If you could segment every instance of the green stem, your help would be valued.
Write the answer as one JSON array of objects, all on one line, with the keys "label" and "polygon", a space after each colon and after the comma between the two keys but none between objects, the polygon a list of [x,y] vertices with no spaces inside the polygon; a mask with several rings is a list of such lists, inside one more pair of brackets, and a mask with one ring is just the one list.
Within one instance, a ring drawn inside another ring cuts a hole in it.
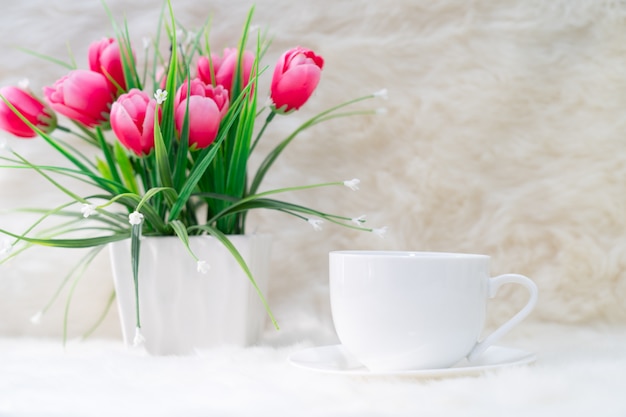
[{"label": "green stem", "polygon": [[293,132],[270,152],[261,164],[254,178],[250,187],[249,193],[252,194],[256,193],[265,175],[278,157],[282,152],[297,135],[308,128],[317,124],[320,120],[327,119],[329,115],[340,109],[364,100],[376,97],[375,93],[360,97],[345,102],[330,108],[318,114],[304,123]]},{"label": "green stem", "polygon": [[251,201],[259,199],[265,196],[275,194],[287,192],[292,191],[298,191],[308,189],[339,185],[343,185],[343,182],[331,182],[327,183],[323,183],[301,186],[288,187],[266,191],[261,193],[256,194],[245,197],[230,205],[215,215],[207,221],[207,224],[211,224],[219,219],[234,209]]},{"label": "green stem", "polygon": [[270,114],[267,117],[263,125],[253,143],[250,149],[250,154],[253,154],[252,153],[256,147],[257,144],[261,138],[264,132],[277,113],[275,111],[271,110]]}]

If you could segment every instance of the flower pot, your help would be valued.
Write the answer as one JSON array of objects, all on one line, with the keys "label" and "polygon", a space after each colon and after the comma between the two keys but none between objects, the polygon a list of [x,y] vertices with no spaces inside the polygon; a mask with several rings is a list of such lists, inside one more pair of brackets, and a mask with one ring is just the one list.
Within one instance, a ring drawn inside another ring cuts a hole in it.
[{"label": "flower pot", "polygon": [[[267,313],[255,288],[230,252],[215,238],[207,236],[191,236],[190,242],[191,249],[199,259],[205,261],[209,268],[205,273],[197,271],[197,263],[177,237],[142,237],[138,283],[141,331],[146,349],[149,353],[159,355],[179,355],[192,353],[197,349],[226,345],[247,346],[257,341],[266,321]],[[133,345],[136,329],[136,303],[131,261],[130,239],[110,244],[110,251],[116,294],[124,340],[127,345]],[[271,240],[268,235],[234,235],[229,237],[248,265],[261,292],[265,294],[267,288]]]}]

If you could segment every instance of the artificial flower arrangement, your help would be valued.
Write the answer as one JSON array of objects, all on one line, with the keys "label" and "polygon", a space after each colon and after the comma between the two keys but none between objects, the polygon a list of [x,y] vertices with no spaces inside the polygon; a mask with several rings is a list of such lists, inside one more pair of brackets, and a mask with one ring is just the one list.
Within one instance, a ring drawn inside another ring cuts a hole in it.
[{"label": "artificial flower arrangement", "polygon": [[[297,46],[283,53],[274,68],[268,102],[260,107],[258,80],[268,70],[260,64],[269,43],[261,31],[251,31],[252,8],[248,15],[237,47],[224,50],[222,54],[212,52],[208,40],[208,24],[194,35],[177,28],[170,1],[165,1],[156,39],[145,44],[145,67],[141,71],[126,27],[116,29],[116,37],[93,42],[88,51],[89,70],[67,65],[69,72],[51,86],[44,87],[42,100],[25,85],[0,88],[0,128],[20,138],[40,137],[67,161],[67,166],[39,165],[7,148],[1,158],[5,163],[1,167],[34,170],[69,198],[68,202],[57,207],[41,209],[42,216],[22,234],[0,229],[0,233],[13,238],[0,263],[35,245],[69,248],[99,248],[116,241],[131,238],[133,279],[137,290],[140,236],[177,236],[195,260],[201,272],[208,265],[189,248],[189,236],[205,234],[215,237],[230,251],[257,290],[271,318],[271,313],[246,264],[229,239],[229,235],[245,234],[246,214],[252,209],[273,209],[308,221],[317,231],[324,220],[350,228],[382,234],[386,230],[365,227],[363,216],[355,218],[332,214],[273,198],[283,192],[338,185],[358,190],[358,179],[261,191],[261,182],[283,150],[303,131],[325,121],[339,117],[375,113],[371,110],[347,109],[351,105],[364,100],[385,95],[384,91],[360,97],[332,107],[306,121],[271,150],[254,173],[248,171],[248,161],[268,126],[273,120],[297,111],[308,101],[318,84],[324,64],[323,58],[310,49]],[[55,130],[74,135],[97,148],[99,155],[92,161],[65,141],[51,136]],[[59,177],[78,179],[98,190],[90,195],[79,195],[60,183]],[[163,30],[168,40],[168,55],[160,54],[159,39]],[[70,219],[41,230],[42,223],[52,217]],[[62,126],[58,116],[64,116],[74,127]],[[255,32],[256,36],[252,50],[248,49],[248,39]],[[142,326],[137,313],[137,329]],[[255,122],[264,118],[261,127]]]}]

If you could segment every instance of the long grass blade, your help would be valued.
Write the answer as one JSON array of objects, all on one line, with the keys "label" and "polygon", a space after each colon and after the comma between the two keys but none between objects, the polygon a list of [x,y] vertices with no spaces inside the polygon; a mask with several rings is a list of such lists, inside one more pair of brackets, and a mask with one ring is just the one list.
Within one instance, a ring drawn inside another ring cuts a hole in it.
[{"label": "long grass blade", "polygon": [[51,247],[66,248],[85,248],[98,246],[126,239],[129,237],[129,233],[114,233],[106,236],[94,237],[85,237],[73,239],[70,238],[66,239],[44,239],[18,235],[3,229],[0,229],[0,233],[34,244]]},{"label": "long grass blade", "polygon": [[120,169],[124,185],[125,185],[126,189],[133,193],[138,194],[139,190],[134,171],[131,164],[128,156],[124,148],[116,141],[113,148],[115,159],[119,168]]},{"label": "long grass blade", "polygon": [[[295,130],[286,138],[275,147],[266,157],[262,162],[255,175],[252,181],[249,192],[251,194],[255,194],[258,190],[265,176],[273,164],[288,145],[302,132],[318,123],[322,119],[327,118],[331,114],[339,110],[351,105],[365,100],[374,98],[375,94],[370,94],[368,95],[359,97],[340,104],[323,111],[306,121]],[[345,115],[352,115],[351,112]]]},{"label": "long grass blade", "polygon": [[135,293],[136,324],[137,329],[141,328],[139,297],[139,277],[140,255],[142,225],[140,224],[131,225],[131,264]]},{"label": "long grass blade", "polygon": [[60,287],[55,296],[56,299],[61,289],[68,282],[72,275],[76,275],[71,286],[66,300],[63,318],[63,337],[62,339],[64,347],[67,341],[70,305],[73,299],[74,293],[78,283],[93,260],[100,251],[101,246],[90,251],[79,263],[67,277],[61,288]]},{"label": "long grass blade", "polygon": [[42,54],[32,50],[23,47],[19,47],[15,48],[21,51],[36,57],[59,65],[60,66],[69,70],[73,70],[77,68],[75,63],[69,64],[63,61],[48,55]]}]

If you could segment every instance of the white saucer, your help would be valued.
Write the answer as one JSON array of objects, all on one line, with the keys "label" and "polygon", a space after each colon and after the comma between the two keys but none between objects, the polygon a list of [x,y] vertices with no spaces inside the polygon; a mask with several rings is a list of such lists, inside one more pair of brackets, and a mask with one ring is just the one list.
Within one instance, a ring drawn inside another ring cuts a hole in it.
[{"label": "white saucer", "polygon": [[467,375],[480,373],[490,370],[511,366],[529,364],[536,360],[535,354],[517,349],[498,346],[491,346],[477,361],[470,363],[464,359],[453,367],[437,369],[393,371],[387,372],[372,372],[350,356],[342,345],[333,345],[305,349],[292,354],[288,359],[292,365],[309,370],[327,373],[361,376],[386,375],[407,376],[434,378],[441,377]]}]

